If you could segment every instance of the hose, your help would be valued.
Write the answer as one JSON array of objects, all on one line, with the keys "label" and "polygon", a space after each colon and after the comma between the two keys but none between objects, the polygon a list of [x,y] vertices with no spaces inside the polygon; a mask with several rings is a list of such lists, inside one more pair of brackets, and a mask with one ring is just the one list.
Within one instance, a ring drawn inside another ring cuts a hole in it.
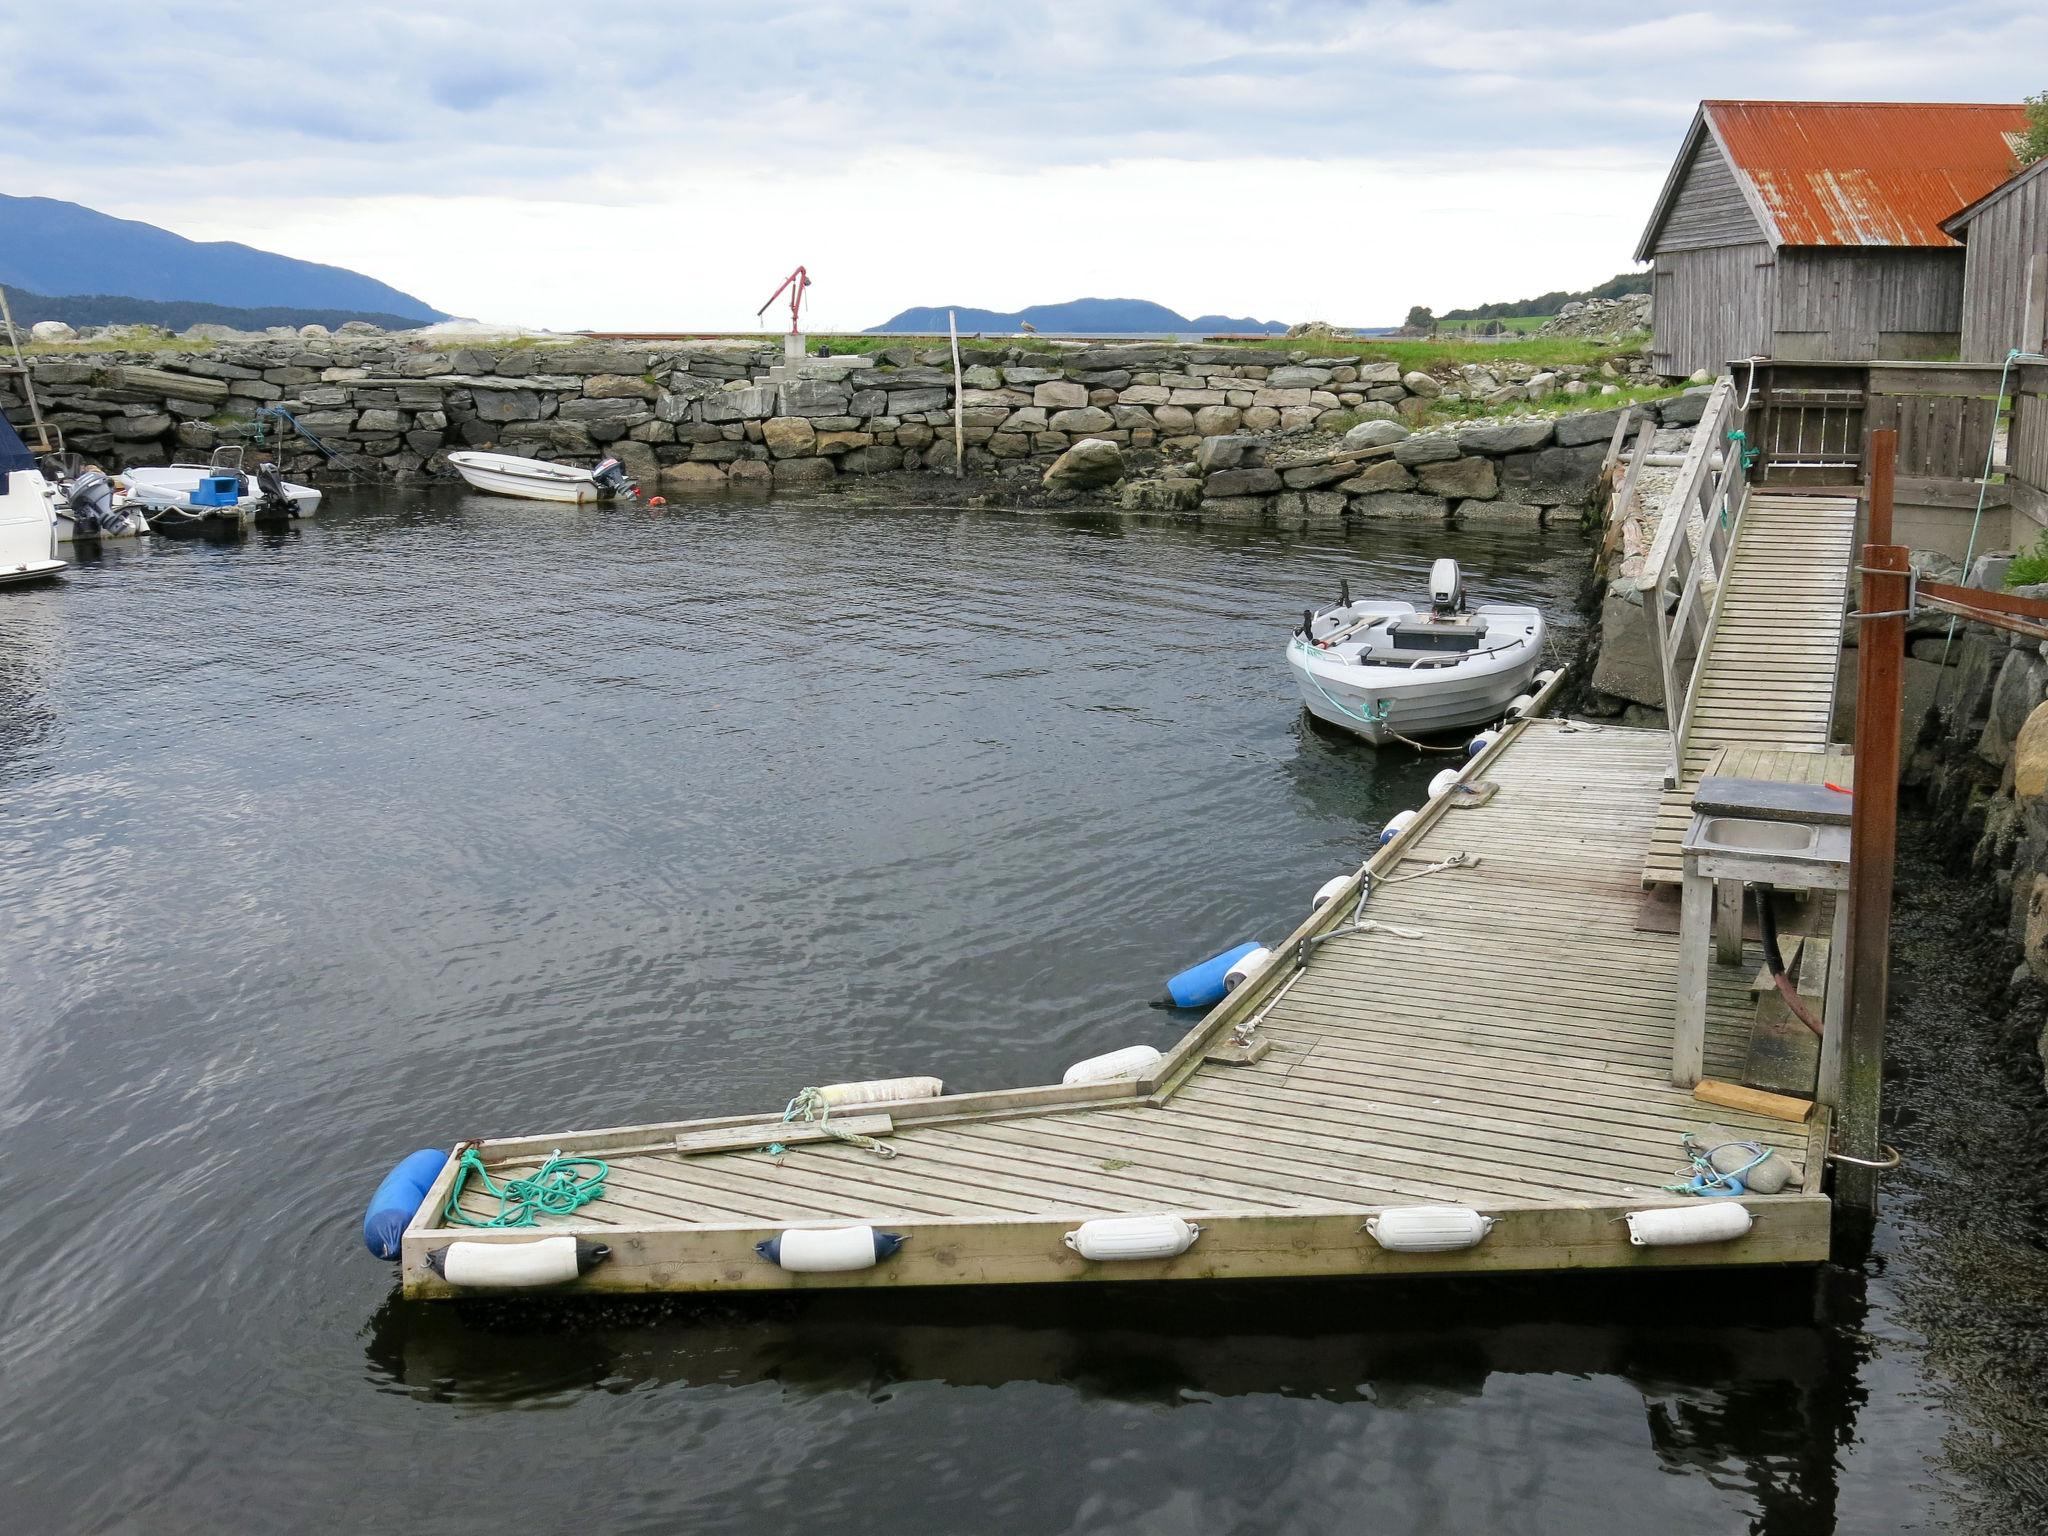
[{"label": "hose", "polygon": [[1807,1007],[1787,975],[1780,950],[1774,911],[1769,888],[1761,885],[1752,888],[1763,942],[1766,964],[1774,984],[1792,1013],[1817,1035],[1824,1035],[1824,1025]]}]

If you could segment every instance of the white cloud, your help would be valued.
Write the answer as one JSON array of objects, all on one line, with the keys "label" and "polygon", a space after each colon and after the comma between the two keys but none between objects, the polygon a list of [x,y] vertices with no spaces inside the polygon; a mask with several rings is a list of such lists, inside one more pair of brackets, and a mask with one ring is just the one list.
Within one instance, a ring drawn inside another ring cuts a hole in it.
[{"label": "white cloud", "polygon": [[0,15],[0,189],[73,199],[202,238],[230,238],[359,268],[453,311],[560,325],[729,328],[800,258],[817,271],[819,324],[869,325],[908,303],[955,302],[1001,307],[1094,294],[1151,297],[1185,310],[1395,320],[1411,302],[1451,305],[1597,281],[1621,268],[1695,100],[1704,94],[2015,99],[2048,55],[2048,18],[2037,5],[1654,5],[1602,0],[1541,18],[1506,0],[1051,3],[613,3],[592,12],[526,0],[440,7],[308,2],[297,6],[118,4],[95,11],[96,53],[121,60],[123,81],[233,81],[196,112],[180,91],[54,91],[39,61],[76,53],[76,12],[20,6]]}]

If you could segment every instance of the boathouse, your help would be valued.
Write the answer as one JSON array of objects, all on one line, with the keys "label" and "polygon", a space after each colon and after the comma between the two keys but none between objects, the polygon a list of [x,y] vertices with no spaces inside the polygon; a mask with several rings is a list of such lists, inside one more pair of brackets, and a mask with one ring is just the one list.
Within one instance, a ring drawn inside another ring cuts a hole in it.
[{"label": "boathouse", "polygon": [[2039,354],[2048,344],[2048,159],[2042,159],[1945,219],[1942,228],[1965,247],[1965,273],[1960,356],[1964,362],[2002,363],[2012,350]]},{"label": "boathouse", "polygon": [[1919,360],[1955,356],[1963,329],[1964,249],[1942,221],[2008,182],[2026,115],[2020,104],[1839,103],[1703,101],[1646,226],[1635,259],[1655,263],[1652,358],[1659,373],[1678,377],[1756,355],[1801,361]]}]

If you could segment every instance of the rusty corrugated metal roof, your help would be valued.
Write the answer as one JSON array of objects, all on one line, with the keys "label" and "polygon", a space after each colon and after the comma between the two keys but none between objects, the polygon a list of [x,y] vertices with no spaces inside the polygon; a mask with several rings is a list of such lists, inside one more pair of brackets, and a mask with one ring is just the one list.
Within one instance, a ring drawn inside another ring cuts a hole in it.
[{"label": "rusty corrugated metal roof", "polygon": [[1706,101],[1701,109],[1736,173],[1774,225],[1778,244],[1797,246],[1893,246],[1953,248],[1957,243],[1941,228],[1942,221],[1995,188],[2013,173],[2013,137],[2026,129],[2025,107],[2017,104],[1850,103]]}]

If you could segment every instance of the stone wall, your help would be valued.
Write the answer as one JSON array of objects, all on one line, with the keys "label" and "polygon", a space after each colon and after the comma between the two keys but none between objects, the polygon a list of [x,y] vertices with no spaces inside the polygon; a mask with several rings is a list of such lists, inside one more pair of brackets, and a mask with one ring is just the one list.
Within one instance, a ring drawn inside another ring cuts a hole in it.
[{"label": "stone wall", "polygon": [[[348,334],[230,339],[197,350],[73,351],[37,354],[30,365],[46,418],[63,430],[67,445],[115,468],[203,456],[218,444],[243,443],[261,407],[284,408],[321,441],[390,477],[447,474],[446,452],[475,447],[582,464],[615,453],[644,486],[670,492],[825,483],[843,474],[953,469],[953,376],[948,352],[911,346],[784,365],[780,351],[753,344],[583,342],[444,347],[398,335]],[[1442,380],[1363,357],[1322,358],[1277,348],[1050,343],[963,347],[962,407],[968,469],[1031,474],[1081,438],[1107,439],[1126,449],[1188,455],[1207,438],[1307,431],[1338,421],[1416,419],[1433,399],[1471,392],[1499,403],[1560,387],[1559,376],[1503,378],[1515,370],[1462,368]],[[318,473],[322,460],[266,422],[265,452],[296,474]],[[26,405],[15,381],[0,379],[0,408],[25,425]],[[1609,386],[1565,380],[1582,393]]]},{"label": "stone wall", "polygon": [[[1923,791],[1956,852],[1997,893],[2007,914],[2007,934],[2016,950],[2010,1001],[2026,1017],[2048,1063],[2048,643],[1981,625],[1964,625],[1951,643],[1944,634],[1947,621],[1931,613],[1912,622],[1907,667],[1907,728],[1920,727],[1906,765],[1906,783]],[[1972,571],[1970,584],[1996,587],[2003,575],[2004,559],[1993,558]],[[2014,588],[2015,595],[2048,599],[2048,586]]]},{"label": "stone wall", "polygon": [[[1359,517],[1438,521],[1504,516],[1541,522],[1559,508],[1576,518],[1597,499],[1605,456],[1623,408],[1561,415],[1483,420],[1412,433],[1395,422],[1365,422],[1345,434],[1343,449],[1304,453],[1242,434],[1208,439],[1194,449],[1197,478],[1187,498],[1207,518],[1317,522]],[[1699,420],[1704,393],[1635,406],[1638,418],[1667,419],[1675,426]],[[1145,504],[1145,488],[1131,486],[1130,503]]]}]

